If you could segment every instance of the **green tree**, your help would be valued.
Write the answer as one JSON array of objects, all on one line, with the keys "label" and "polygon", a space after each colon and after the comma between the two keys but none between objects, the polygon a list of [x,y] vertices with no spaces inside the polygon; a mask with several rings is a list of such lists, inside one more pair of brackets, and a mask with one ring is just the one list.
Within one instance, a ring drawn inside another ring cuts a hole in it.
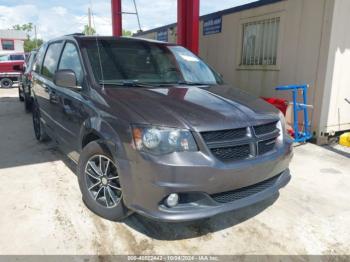
[{"label": "green tree", "polygon": [[30,37],[30,33],[32,32],[33,28],[33,24],[31,23],[26,23],[28,24],[23,24],[21,25],[17,24],[13,26],[13,29],[22,31],[26,32],[28,40]]},{"label": "green tree", "polygon": [[28,39],[24,41],[24,50],[25,52],[29,52],[33,50],[33,49],[40,48],[40,47],[43,43],[43,40],[41,39],[34,40],[30,39]]},{"label": "green tree", "polygon": [[41,39],[31,39],[30,34],[33,30],[33,24],[31,23],[26,23],[28,24],[23,24],[21,25],[17,24],[12,27],[14,30],[18,30],[26,32],[27,36],[27,38],[24,42],[24,50],[25,52],[29,52],[36,48],[38,48],[43,44],[43,40]]},{"label": "green tree", "polygon": [[96,34],[96,30],[92,27],[88,26],[90,25],[86,25],[85,24],[84,29],[82,33],[86,35],[94,35]]},{"label": "green tree", "polygon": [[122,35],[125,36],[132,36],[132,32],[127,30],[122,29],[124,30],[122,30]]}]

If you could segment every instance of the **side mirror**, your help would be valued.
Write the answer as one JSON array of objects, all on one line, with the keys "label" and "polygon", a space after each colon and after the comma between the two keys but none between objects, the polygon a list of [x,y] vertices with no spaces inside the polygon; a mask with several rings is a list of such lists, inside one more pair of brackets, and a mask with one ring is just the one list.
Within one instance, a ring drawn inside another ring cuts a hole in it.
[{"label": "side mirror", "polygon": [[62,87],[71,88],[78,88],[77,83],[77,79],[74,71],[69,69],[65,70],[60,70],[55,73],[54,80],[55,85]]},{"label": "side mirror", "polygon": [[18,71],[22,72],[23,68],[19,65],[14,65],[13,68],[14,71]]}]

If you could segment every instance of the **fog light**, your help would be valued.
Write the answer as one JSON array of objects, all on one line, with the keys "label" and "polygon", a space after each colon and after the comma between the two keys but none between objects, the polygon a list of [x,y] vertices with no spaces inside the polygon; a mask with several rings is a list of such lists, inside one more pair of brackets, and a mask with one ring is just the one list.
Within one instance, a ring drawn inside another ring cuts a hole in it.
[{"label": "fog light", "polygon": [[178,204],[179,198],[178,194],[174,193],[172,194],[171,194],[167,197],[166,202],[165,200],[167,206],[170,207],[174,207]]}]

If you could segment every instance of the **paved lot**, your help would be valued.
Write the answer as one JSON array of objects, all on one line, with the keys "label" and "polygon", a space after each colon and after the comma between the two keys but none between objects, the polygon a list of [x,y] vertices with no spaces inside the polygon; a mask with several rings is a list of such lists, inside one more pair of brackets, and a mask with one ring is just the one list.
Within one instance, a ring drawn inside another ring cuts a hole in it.
[{"label": "paved lot", "polygon": [[281,191],[280,196],[250,208],[230,213],[192,224],[164,224],[150,221],[138,216],[132,216],[123,223],[113,223],[99,218],[86,209],[82,202],[76,177],[72,171],[75,167],[51,144],[38,144],[34,139],[30,115],[25,114],[23,105],[16,99],[17,90],[0,90],[0,254],[231,254],[350,254],[350,154],[342,154],[310,144],[296,147],[291,169],[293,177],[289,185]]}]

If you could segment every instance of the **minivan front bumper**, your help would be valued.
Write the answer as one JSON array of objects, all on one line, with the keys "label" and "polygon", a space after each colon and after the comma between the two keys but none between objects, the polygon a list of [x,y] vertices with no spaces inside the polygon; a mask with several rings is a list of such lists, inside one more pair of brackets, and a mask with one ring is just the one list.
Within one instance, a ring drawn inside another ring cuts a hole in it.
[{"label": "minivan front bumper", "polygon": [[[291,177],[288,167],[292,157],[292,142],[288,141],[274,152],[258,158],[230,163],[223,163],[202,152],[177,153],[166,156],[154,157],[145,155],[133,156],[134,161],[119,161],[122,187],[128,189],[123,191],[124,204],[130,209],[142,215],[156,220],[172,222],[177,222],[195,220],[205,218],[251,205],[267,199],[275,194],[290,181]],[[164,203],[165,198],[173,193],[177,193],[181,197],[177,207],[169,208]]]}]

